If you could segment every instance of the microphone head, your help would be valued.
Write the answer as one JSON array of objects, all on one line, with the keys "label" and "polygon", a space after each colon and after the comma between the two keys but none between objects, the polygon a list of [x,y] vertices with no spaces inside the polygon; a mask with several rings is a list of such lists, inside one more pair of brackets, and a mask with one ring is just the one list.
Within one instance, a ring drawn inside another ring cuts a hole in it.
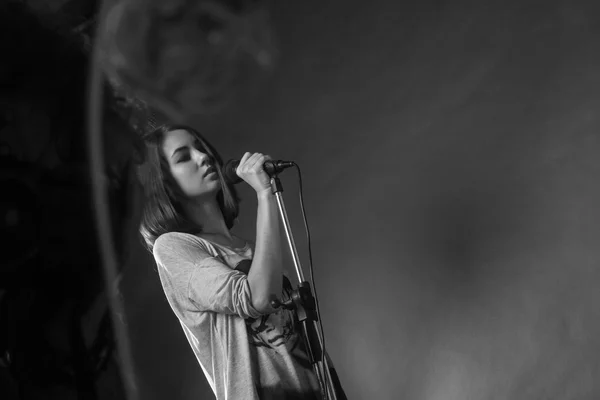
[{"label": "microphone head", "polygon": [[225,179],[228,183],[235,184],[242,182],[243,180],[237,175],[236,170],[238,165],[240,161],[232,159],[226,162],[222,169],[223,175]]},{"label": "microphone head", "polygon": [[269,160],[264,163],[263,167],[265,171],[270,177],[281,172],[286,169],[295,166],[294,162],[289,161],[277,160]]}]

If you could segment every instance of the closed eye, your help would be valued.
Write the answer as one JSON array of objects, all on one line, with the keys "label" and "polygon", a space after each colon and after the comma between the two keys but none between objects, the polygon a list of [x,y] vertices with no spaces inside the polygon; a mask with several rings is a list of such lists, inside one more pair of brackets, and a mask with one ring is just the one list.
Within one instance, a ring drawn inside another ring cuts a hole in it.
[{"label": "closed eye", "polygon": [[178,158],[177,163],[189,161],[191,158],[189,154],[185,154]]},{"label": "closed eye", "polygon": [[[186,146],[182,146],[175,150],[173,156],[177,155],[176,163],[186,162],[191,160],[191,156],[190,152],[191,148]],[[196,140],[192,147],[199,151],[200,153],[209,155],[207,160],[208,164],[212,164],[212,159],[213,159],[210,155],[206,153],[206,151],[199,140]]]}]

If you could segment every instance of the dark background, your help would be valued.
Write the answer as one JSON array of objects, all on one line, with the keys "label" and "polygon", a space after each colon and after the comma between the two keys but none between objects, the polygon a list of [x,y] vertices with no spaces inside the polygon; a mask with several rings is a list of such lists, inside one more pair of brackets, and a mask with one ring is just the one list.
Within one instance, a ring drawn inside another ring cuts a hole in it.
[{"label": "dark background", "polygon": [[[597,3],[565,1],[308,2],[276,2],[272,15],[283,57],[272,80],[263,86],[257,100],[231,110],[215,126],[210,138],[224,155],[234,157],[247,151],[263,151],[277,158],[296,160],[303,168],[306,205],[312,232],[316,276],[328,346],[350,399],[591,399],[600,396],[598,297],[600,246],[599,180],[600,32]],[[149,392],[192,399],[207,391],[200,373],[146,259],[131,265],[130,319],[140,373]],[[302,255],[305,249],[294,171],[282,174],[285,197]],[[253,237],[255,204],[249,191],[243,191],[245,200],[239,232]]]},{"label": "dark background", "polygon": [[[349,398],[437,400],[488,399],[597,399],[600,395],[599,275],[600,199],[600,114],[600,51],[599,3],[590,1],[329,1],[275,2],[269,7],[281,54],[278,66],[249,101],[241,101],[215,116],[195,121],[225,158],[238,158],[246,151],[261,151],[276,158],[296,161],[302,167],[305,199],[312,234],[316,280],[328,348]],[[137,244],[124,267],[122,288],[142,399],[212,399],[212,394],[176,320],[165,300],[151,256]],[[296,174],[290,170],[282,174],[284,196],[307,273],[306,244],[298,206]],[[243,206],[238,234],[254,237],[255,202],[250,190],[241,186]]]}]

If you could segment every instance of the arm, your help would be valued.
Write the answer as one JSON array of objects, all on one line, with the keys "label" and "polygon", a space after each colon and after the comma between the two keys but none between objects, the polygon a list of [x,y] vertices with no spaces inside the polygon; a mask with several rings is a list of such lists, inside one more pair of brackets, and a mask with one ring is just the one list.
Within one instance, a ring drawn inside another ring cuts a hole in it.
[{"label": "arm", "polygon": [[182,312],[189,311],[208,311],[226,314],[235,314],[243,318],[257,318],[262,314],[255,309],[252,301],[248,279],[245,273],[232,269],[216,258],[210,255],[202,240],[191,234],[172,232],[160,236],[155,243],[153,251],[154,255],[165,294],[173,305]]},{"label": "arm", "polygon": [[270,304],[273,295],[278,296],[282,289],[282,265],[281,240],[279,226],[279,218],[276,199],[269,189],[257,194],[258,199],[255,253],[248,276],[248,280],[253,304],[256,310],[262,313],[267,313],[275,311]]},{"label": "arm", "polygon": [[236,171],[238,175],[256,191],[258,199],[256,236],[254,256],[248,276],[248,281],[254,308],[262,313],[269,313],[274,311],[270,304],[273,295],[279,296],[282,289],[282,266],[281,243],[279,224],[279,218],[276,199],[271,191],[270,180],[263,168],[264,162],[270,158],[259,153],[245,153]]}]

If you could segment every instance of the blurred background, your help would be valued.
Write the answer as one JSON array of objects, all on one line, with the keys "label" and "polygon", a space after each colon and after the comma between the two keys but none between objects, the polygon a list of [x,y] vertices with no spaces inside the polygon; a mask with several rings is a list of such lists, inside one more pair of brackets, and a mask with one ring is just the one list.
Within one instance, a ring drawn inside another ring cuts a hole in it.
[{"label": "blurred background", "polygon": [[[600,245],[600,112],[600,27],[598,2],[557,0],[543,1],[286,1],[109,1],[102,5],[90,0],[12,1],[2,6],[1,41],[2,238],[3,258],[0,274],[0,398],[5,399],[125,399],[111,325],[123,323],[129,333],[140,399],[210,399],[214,397],[163,294],[152,257],[142,246],[136,231],[141,204],[132,172],[140,133],[163,120],[186,121],[201,130],[227,160],[255,150],[298,163],[302,168],[306,209],[311,229],[316,283],[328,349],[349,398],[393,400],[533,399],[560,400],[600,398]],[[107,80],[102,83],[106,174],[124,314],[111,322],[105,300],[100,249],[93,216],[85,127],[90,59],[94,45]],[[281,174],[286,203],[305,270],[308,266],[295,171]],[[254,237],[255,205],[251,192],[241,185],[242,209],[237,234]],[[185,11],[170,25],[160,22],[176,9]]]}]

